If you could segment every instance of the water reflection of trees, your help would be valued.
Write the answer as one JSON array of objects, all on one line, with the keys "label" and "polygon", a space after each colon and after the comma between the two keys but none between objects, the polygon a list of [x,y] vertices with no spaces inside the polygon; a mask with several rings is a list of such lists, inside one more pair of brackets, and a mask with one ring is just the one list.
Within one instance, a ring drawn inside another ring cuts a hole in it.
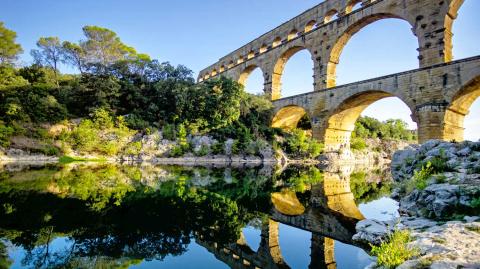
[{"label": "water reflection of trees", "polygon": [[[29,169],[21,172],[0,172],[0,237],[8,240],[14,245],[24,248],[26,254],[22,262],[23,266],[57,268],[127,267],[143,260],[162,260],[168,255],[182,255],[194,236],[200,236],[205,241],[214,241],[220,245],[236,242],[243,227],[254,219],[266,219],[271,208],[270,193],[287,188],[296,192],[303,205],[308,206],[311,186],[322,183],[323,173],[317,168],[289,168],[278,175],[267,169],[214,169],[198,168],[118,166],[102,164],[93,166],[72,166]],[[355,198],[368,200],[385,189],[364,184],[369,175],[357,174],[350,178]],[[52,249],[52,241],[58,238],[68,238],[62,249]],[[0,243],[0,265],[11,263],[6,254],[2,256],[2,247]]]}]

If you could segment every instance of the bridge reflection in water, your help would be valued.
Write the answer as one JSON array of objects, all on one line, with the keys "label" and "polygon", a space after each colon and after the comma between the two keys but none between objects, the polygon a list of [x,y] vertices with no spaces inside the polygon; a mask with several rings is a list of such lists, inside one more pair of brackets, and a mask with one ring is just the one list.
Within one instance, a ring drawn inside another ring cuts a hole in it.
[{"label": "bridge reflection in water", "polygon": [[311,232],[310,253],[310,263],[308,268],[336,268],[336,264],[334,252],[335,241],[339,241],[350,245],[354,245],[352,238],[355,232],[355,224],[364,218],[357,206],[350,188],[349,177],[345,178],[338,174],[325,172],[323,183],[312,186],[306,208],[301,203],[294,192],[286,190],[272,194],[272,208],[267,220],[262,223],[259,248],[255,251],[247,244],[243,232],[237,242],[223,245],[213,242],[208,242],[199,234],[196,239],[197,243],[204,247],[217,258],[232,268],[263,268],[267,269],[286,268],[292,268],[285,262],[280,248],[279,237],[279,223]]}]

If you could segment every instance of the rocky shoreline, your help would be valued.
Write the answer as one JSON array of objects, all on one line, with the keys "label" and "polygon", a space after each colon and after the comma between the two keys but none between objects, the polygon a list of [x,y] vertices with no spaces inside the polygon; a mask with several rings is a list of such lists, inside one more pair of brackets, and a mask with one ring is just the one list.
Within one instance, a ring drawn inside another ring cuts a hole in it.
[{"label": "rocky shoreline", "polygon": [[[393,179],[397,182],[397,187],[391,197],[399,201],[399,210],[401,217],[388,221],[380,221],[369,219],[361,221],[356,226],[357,233],[353,239],[360,245],[378,245],[387,240],[389,235],[395,231],[408,230],[414,239],[407,245],[418,249],[419,253],[396,268],[480,268],[480,147],[480,142],[470,142],[454,143],[432,140],[420,146],[412,146],[395,153],[391,165]],[[383,268],[376,263],[373,263],[369,268]]]}]

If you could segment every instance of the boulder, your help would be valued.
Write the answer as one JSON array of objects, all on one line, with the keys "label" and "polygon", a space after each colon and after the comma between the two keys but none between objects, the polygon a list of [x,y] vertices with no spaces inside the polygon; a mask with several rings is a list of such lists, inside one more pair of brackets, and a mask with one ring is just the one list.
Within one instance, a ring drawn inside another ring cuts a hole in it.
[{"label": "boulder", "polygon": [[356,233],[353,237],[352,240],[361,244],[372,244],[377,245],[381,244],[381,242],[385,241],[389,234],[391,234],[394,230],[395,223],[393,221],[389,222],[384,221],[380,221],[372,219],[368,219],[360,221],[356,225]]}]

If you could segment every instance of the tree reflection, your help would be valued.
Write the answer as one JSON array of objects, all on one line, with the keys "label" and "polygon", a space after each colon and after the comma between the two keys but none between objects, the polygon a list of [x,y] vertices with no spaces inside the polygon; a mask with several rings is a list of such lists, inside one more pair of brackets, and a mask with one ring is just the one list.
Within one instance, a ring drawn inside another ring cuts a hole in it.
[{"label": "tree reflection", "polygon": [[[21,262],[23,267],[40,268],[125,268],[145,260],[162,260],[169,255],[183,255],[194,237],[213,242],[221,246],[237,242],[243,228],[254,220],[267,220],[272,207],[271,194],[286,188],[295,193],[304,207],[308,207],[311,202],[310,196],[312,187],[324,182],[324,173],[315,167],[304,168],[298,167],[289,168],[276,176],[270,169],[214,169],[200,168],[120,166],[102,164],[93,166],[85,165],[39,168],[16,172],[0,172],[0,237],[17,247],[22,247],[25,255]],[[369,199],[384,189],[368,185],[365,174],[354,174],[351,178],[352,191],[357,199]],[[8,268],[13,262],[8,256],[6,245],[0,240],[0,268]]]}]

